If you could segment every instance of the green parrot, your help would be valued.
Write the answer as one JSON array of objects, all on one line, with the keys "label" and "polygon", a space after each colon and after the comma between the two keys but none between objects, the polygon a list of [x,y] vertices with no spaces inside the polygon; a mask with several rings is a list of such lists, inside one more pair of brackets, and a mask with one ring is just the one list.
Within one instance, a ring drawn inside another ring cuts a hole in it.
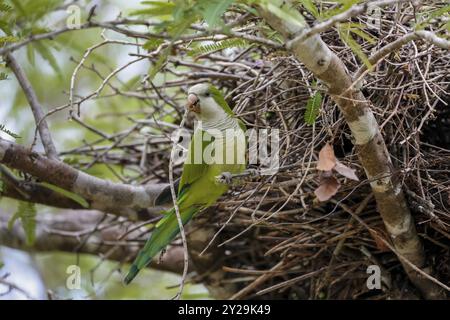
[{"label": "green parrot", "polygon": [[[188,90],[187,109],[195,114],[198,121],[188,151],[178,189],[177,202],[183,225],[190,221],[195,214],[212,205],[229,189],[229,181],[223,181],[217,177],[226,172],[233,174],[243,172],[246,167],[246,150],[245,125],[237,119],[219,90],[209,83],[202,83],[193,86]],[[174,207],[172,209],[164,212],[164,218],[159,221],[145,245],[136,258],[124,280],[125,284],[129,283],[135,278],[139,271],[147,266],[158,252],[167,246],[179,234],[179,227]]]}]

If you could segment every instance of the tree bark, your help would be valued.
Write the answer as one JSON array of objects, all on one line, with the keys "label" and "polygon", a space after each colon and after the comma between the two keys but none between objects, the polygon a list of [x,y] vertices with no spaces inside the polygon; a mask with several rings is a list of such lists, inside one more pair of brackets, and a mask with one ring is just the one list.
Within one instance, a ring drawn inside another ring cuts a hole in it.
[{"label": "tree bark", "polygon": [[[72,211],[68,210],[58,214],[41,214],[37,215],[36,240],[32,246],[27,246],[23,230],[17,222],[10,231],[7,226],[10,217],[4,213],[0,213],[0,245],[25,251],[42,252],[65,252],[93,254],[104,258],[121,262],[131,262],[137,255],[140,245],[132,240],[140,237],[142,233],[147,234],[146,230],[126,221],[122,223],[111,223],[111,219],[99,224],[104,214],[97,211],[82,210]],[[155,259],[149,267],[159,270],[181,274],[183,270],[183,248],[179,246],[170,246],[165,253],[162,260]],[[122,235],[133,228],[137,228],[123,239]]]},{"label": "tree bark", "polygon": [[[62,162],[48,158],[38,153],[31,152],[26,148],[15,143],[0,138],[0,162],[10,168],[16,169],[28,174],[40,180],[57,186],[61,188],[72,192],[84,198],[89,203],[89,209],[94,209],[118,215],[126,216],[136,219],[146,219],[150,215],[161,210],[160,206],[171,200],[170,191],[167,184],[150,184],[142,186],[116,183],[98,178],[77,170]],[[18,192],[17,188],[7,187],[3,194],[22,200],[33,201],[40,203],[60,207],[77,208],[81,206],[51,191],[44,191],[49,197],[43,197],[42,191],[48,188],[30,181],[27,189],[23,188],[23,193]]]},{"label": "tree bark", "polygon": [[424,297],[432,299],[442,297],[442,291],[439,287],[412,269],[404,262],[405,258],[418,267],[426,270],[424,250],[417,234],[414,222],[402,190],[402,186],[399,179],[395,176],[390,156],[376,120],[370,108],[370,102],[366,100],[361,91],[354,88],[352,79],[341,60],[331,51],[318,34],[305,39],[298,36],[308,31],[309,27],[299,12],[287,1],[270,1],[271,5],[286,6],[284,10],[289,10],[292,16],[297,16],[297,23],[284,20],[270,11],[269,2],[262,4],[258,9],[260,14],[270,26],[281,34],[290,45],[289,49],[297,59],[301,62],[318,78],[328,86],[328,92],[341,111],[352,133],[359,160],[364,168],[367,177],[371,182],[370,184],[377,203],[378,210],[390,235],[401,262],[410,279],[421,291]]}]

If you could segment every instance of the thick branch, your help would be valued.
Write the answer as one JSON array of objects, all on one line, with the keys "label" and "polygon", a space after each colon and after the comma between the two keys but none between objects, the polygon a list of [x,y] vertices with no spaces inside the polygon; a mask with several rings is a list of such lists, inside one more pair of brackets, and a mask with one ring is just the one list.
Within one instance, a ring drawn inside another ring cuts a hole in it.
[{"label": "thick branch", "polygon": [[11,53],[6,54],[7,63],[15,75],[29,103],[32,110],[42,143],[46,152],[47,156],[54,159],[58,159],[58,155],[55,147],[46,121],[44,118],[44,112],[41,105],[38,100],[37,96],[21,66]]},{"label": "thick branch", "polygon": [[[359,158],[371,183],[372,190],[376,200],[379,212],[398,252],[412,263],[420,268],[425,268],[425,257],[422,245],[415,228],[414,222],[405,199],[400,181],[394,175],[393,166],[383,138],[380,132],[378,124],[370,108],[370,103],[366,100],[361,91],[352,88],[352,80],[343,63],[328,47],[323,41],[320,36],[316,34],[303,41],[294,39],[290,44],[291,50],[295,57],[328,86],[330,95],[342,112],[351,131]],[[259,11],[263,18],[288,41],[300,34],[309,28],[303,17],[285,1],[278,1],[280,6],[287,5],[284,9],[298,15],[297,23],[284,20],[274,14],[264,5],[259,6]],[[439,287],[434,285],[426,286],[421,276],[406,263],[402,261],[404,267],[412,282],[421,290],[425,297],[432,298],[442,297],[442,294]],[[435,290],[429,290],[431,286]]]},{"label": "thick branch", "polygon": [[18,200],[41,204],[59,208],[74,209],[83,209],[83,206],[79,203],[38,183],[31,181],[27,181],[18,179],[2,167],[0,167],[1,177],[3,183],[2,188],[0,191],[0,195]]},{"label": "thick branch", "polygon": [[[421,39],[431,43],[443,49],[450,50],[450,41],[444,39],[437,36],[432,32],[423,30],[421,31],[417,31],[406,34],[394,41],[390,43],[378,50],[369,57],[369,62],[373,65],[375,65],[386,56],[391,53],[399,49],[406,44],[414,40]],[[367,70],[367,66],[364,65],[359,68],[354,77],[355,80],[360,80],[359,78],[363,76],[364,72]]]},{"label": "thick branch", "polygon": [[[77,170],[62,162],[48,158],[38,153],[31,152],[24,147],[17,144],[0,138],[0,162],[11,168],[19,170],[37,178],[41,181],[44,181],[79,195],[85,199],[89,204],[89,208],[119,215],[127,215],[136,218],[136,213],[167,203],[171,199],[169,190],[166,184],[151,184],[143,186],[138,186],[112,182],[98,178]],[[33,190],[29,193],[30,201],[43,196],[36,194]],[[56,202],[53,206],[69,206],[69,203],[64,202],[54,199]],[[8,188],[6,190],[7,194],[14,197],[17,193]],[[42,201],[36,201],[38,202],[51,205],[50,198]],[[36,185],[30,185],[36,189],[43,190]]]},{"label": "thick branch", "polygon": [[[99,255],[107,259],[123,262],[130,262],[137,254],[139,247],[137,242],[130,242],[126,239],[136,239],[143,232],[142,228],[136,227],[132,224],[125,222],[119,224],[115,221],[102,220],[103,213],[96,211],[82,211],[72,212],[68,211],[60,214],[42,215],[37,215],[36,240],[33,246],[26,246],[25,236],[19,223],[15,224],[11,231],[7,227],[9,217],[5,213],[0,214],[0,245],[23,250],[31,250],[35,252],[54,252],[58,251],[83,253]],[[155,269],[177,273],[181,273],[183,269],[183,249],[179,247],[170,247],[164,255],[160,263],[156,260],[149,266]],[[136,228],[123,239],[121,238],[126,231]]]},{"label": "thick branch", "polygon": [[411,0],[380,0],[378,1],[369,1],[359,5],[354,5],[348,10],[339,14],[338,14],[327,20],[317,24],[311,28],[300,30],[300,34],[296,35],[295,34],[295,38],[287,42],[286,46],[290,49],[293,43],[298,42],[304,41],[310,37],[328,30],[335,26],[338,23],[346,21],[351,18],[359,15],[367,11],[372,8],[377,7],[382,7],[398,3],[405,2],[411,2]]}]

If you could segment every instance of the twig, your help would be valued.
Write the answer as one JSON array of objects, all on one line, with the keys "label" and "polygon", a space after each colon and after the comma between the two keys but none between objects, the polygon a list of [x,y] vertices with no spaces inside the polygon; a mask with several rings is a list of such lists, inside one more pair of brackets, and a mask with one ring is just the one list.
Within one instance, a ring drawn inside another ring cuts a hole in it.
[{"label": "twig", "polygon": [[[183,224],[178,205],[177,201],[177,197],[174,184],[173,173],[173,160],[175,156],[176,148],[177,143],[179,138],[178,134],[174,137],[173,146],[171,152],[169,166],[169,180],[171,193],[174,207],[180,232],[183,245],[184,257],[184,264],[182,278],[180,284],[179,289],[174,299],[179,300],[182,294],[188,271],[189,263],[189,258],[188,253],[187,242]],[[188,110],[186,109],[185,113],[181,122],[179,126],[180,129],[184,126],[185,120],[187,117]]]},{"label": "twig", "polygon": [[38,127],[40,137],[45,150],[48,157],[52,159],[58,159],[58,154],[55,147],[46,121],[42,120],[44,116],[44,112],[35,92],[24,71],[12,54],[8,53],[6,57],[9,66],[16,76],[17,79],[22,88],[25,95],[29,103],[33,113],[36,123]]},{"label": "twig", "polygon": [[[23,294],[26,298],[30,300],[34,300],[34,298],[28,294],[25,290],[10,282],[4,279],[4,277],[0,277],[0,284],[4,285],[8,287],[9,287],[9,291],[7,293],[13,289]],[[0,296],[4,294],[5,293],[0,293]]]}]

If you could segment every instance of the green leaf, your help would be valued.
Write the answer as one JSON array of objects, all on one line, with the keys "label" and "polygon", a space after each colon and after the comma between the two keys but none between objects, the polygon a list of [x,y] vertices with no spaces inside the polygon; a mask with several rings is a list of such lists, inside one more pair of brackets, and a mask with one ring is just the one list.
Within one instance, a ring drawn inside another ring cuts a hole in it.
[{"label": "green leaf", "polygon": [[0,131],[5,133],[15,139],[19,139],[20,137],[20,136],[14,133],[7,129],[4,125],[0,124]]},{"label": "green leaf", "polygon": [[366,32],[360,29],[352,28],[351,27],[350,31],[355,34],[359,36],[371,44],[375,44],[376,43],[376,39]]},{"label": "green leaf", "polygon": [[50,13],[59,6],[61,5],[61,0],[9,0],[13,6],[13,11],[18,18],[18,19],[28,23],[34,24],[40,19],[46,15]]},{"label": "green leaf", "polygon": [[32,66],[35,66],[35,53],[34,46],[33,44],[29,44],[26,48],[27,57],[29,62]]},{"label": "green leaf", "polygon": [[313,125],[315,122],[319,114],[321,103],[322,105],[322,96],[321,94],[318,90],[313,96],[308,99],[305,113],[304,118],[306,124],[309,125]]},{"label": "green leaf", "polygon": [[327,19],[328,19],[336,15],[348,10],[354,5],[359,3],[363,1],[361,0],[338,0],[333,2],[341,4],[341,6],[322,12],[322,18]]},{"label": "green leaf", "polygon": [[13,36],[0,36],[0,45],[4,45],[4,44],[18,41],[18,38],[17,38]]},{"label": "green leaf", "polygon": [[20,218],[25,234],[26,242],[27,245],[31,245],[35,242],[36,220],[36,209],[34,203],[19,201],[17,210],[11,218],[8,223],[8,229],[12,229],[14,224],[16,220]]},{"label": "green leaf", "polygon": [[83,207],[85,208],[89,208],[89,203],[82,197],[72,192],[68,191],[50,183],[42,182],[41,185],[53,191],[61,194],[66,197],[71,199],[79,204]]},{"label": "green leaf", "polygon": [[156,75],[161,69],[166,62],[170,52],[171,48],[170,46],[166,48],[160,53],[160,55],[158,59],[149,70],[148,76],[150,80],[153,80]]},{"label": "green leaf", "polygon": [[5,80],[9,79],[8,78],[8,75],[2,72],[0,72],[0,81]]},{"label": "green leaf", "polygon": [[199,10],[202,16],[208,25],[209,28],[212,28],[218,25],[221,17],[232,3],[235,1],[233,0],[200,0],[198,2]]},{"label": "green leaf", "polygon": [[296,0],[301,3],[304,8],[311,13],[314,17],[318,18],[320,15],[319,10],[318,12],[317,8],[312,0]]},{"label": "green leaf", "polygon": [[249,47],[250,45],[246,40],[238,38],[229,38],[231,39],[227,39],[213,43],[208,44],[199,46],[200,47],[195,48],[188,53],[189,56],[197,56],[206,54],[217,51],[223,50],[228,48],[237,47]]},{"label": "green leaf", "polygon": [[342,41],[350,47],[351,49],[361,60],[368,68],[371,68],[372,66],[366,54],[363,52],[361,47],[356,40],[352,37],[350,33],[350,29],[344,24],[343,26],[339,25],[338,28],[338,32]]},{"label": "green leaf", "polygon": [[141,9],[137,10],[131,12],[130,15],[135,16],[133,15],[138,15],[157,16],[172,15],[174,11],[175,5],[176,4],[171,2],[153,1],[144,1],[140,3],[146,5],[150,5],[150,8]]},{"label": "green leaf", "polygon": [[43,59],[47,61],[55,72],[61,77],[62,77],[62,73],[60,68],[56,59],[49,48],[45,45],[40,42],[35,42],[34,44],[37,51],[41,56]]},{"label": "green leaf", "polygon": [[13,228],[15,222],[19,217],[18,211],[16,211],[11,217],[8,222],[8,223],[7,227],[10,232]]},{"label": "green leaf", "polygon": [[146,50],[151,51],[157,48],[164,42],[164,40],[157,38],[153,38],[144,43],[143,48]]},{"label": "green leaf", "polygon": [[3,2],[5,1],[0,1],[0,12],[8,12],[12,10],[12,7],[9,5],[7,4]]},{"label": "green leaf", "polygon": [[10,22],[6,20],[0,19],[0,30],[2,30],[6,35],[10,35],[12,34],[11,25],[10,27]]},{"label": "green leaf", "polygon": [[303,17],[298,11],[294,10],[290,7],[286,6],[281,6],[281,7],[271,1],[266,0],[263,5],[266,9],[267,10],[274,14],[281,19],[285,20],[293,25],[297,25],[298,27],[303,28],[305,27],[305,22]]}]

